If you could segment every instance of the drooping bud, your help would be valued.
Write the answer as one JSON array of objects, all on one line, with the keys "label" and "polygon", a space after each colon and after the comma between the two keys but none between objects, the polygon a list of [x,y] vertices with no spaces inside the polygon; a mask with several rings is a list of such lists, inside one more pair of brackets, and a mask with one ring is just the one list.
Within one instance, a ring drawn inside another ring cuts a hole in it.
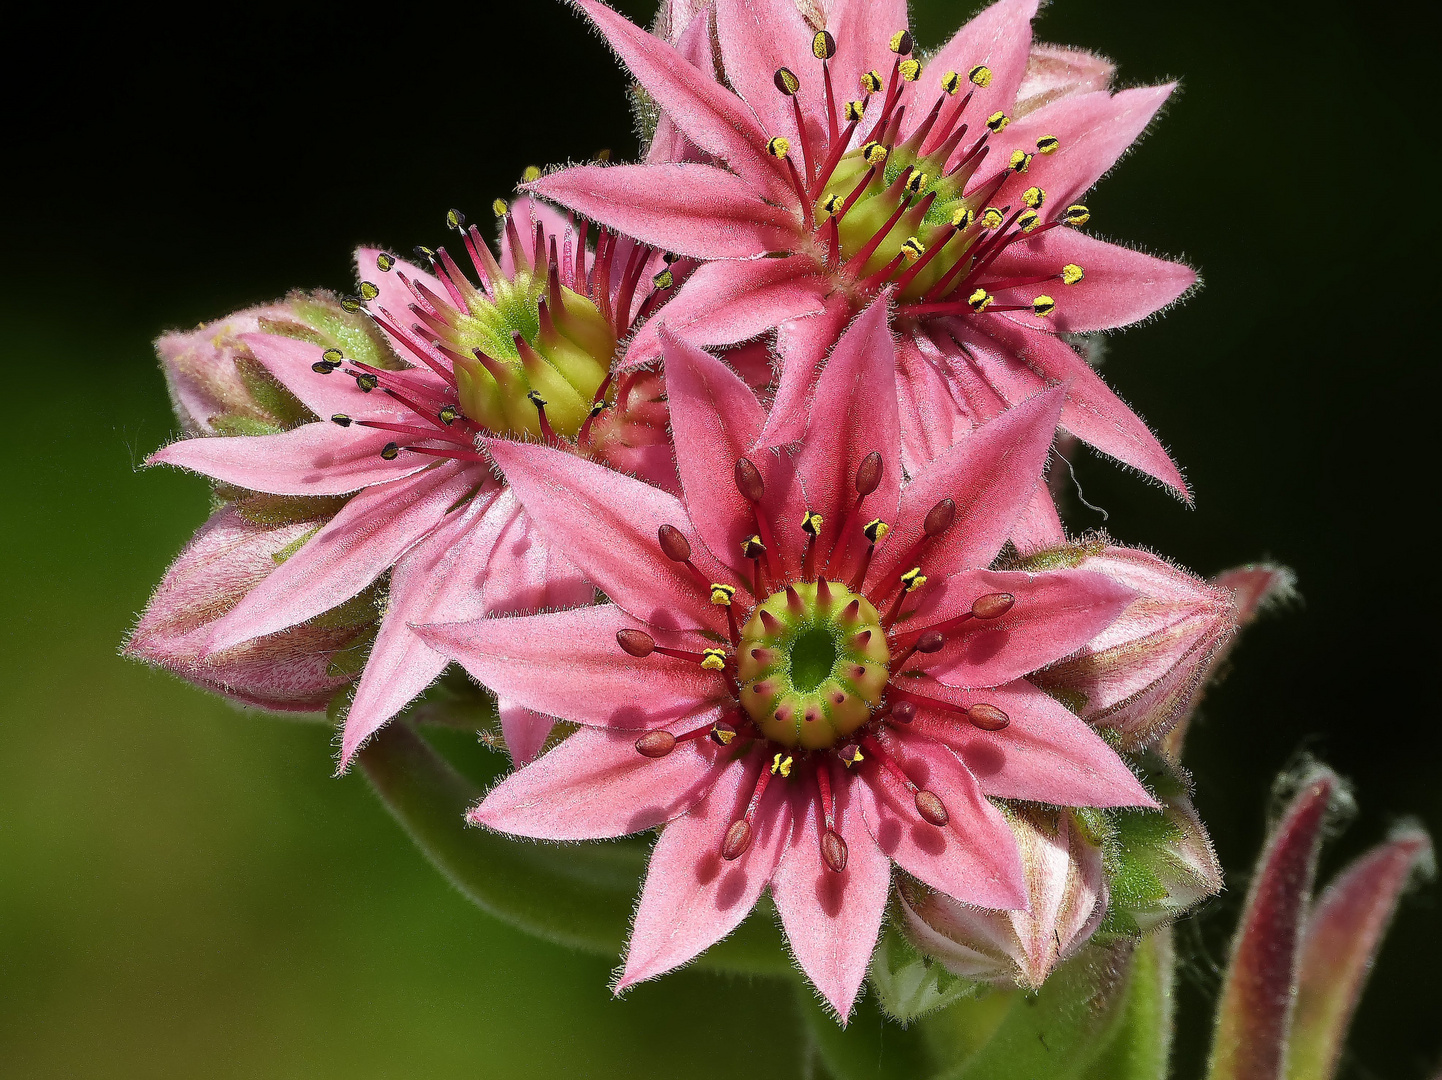
[{"label": "drooping bud", "polygon": [[[1068,565],[1105,575],[1139,593],[1118,619],[1078,653],[1038,673],[1033,679],[1096,727],[1112,732],[1123,750],[1151,745],[1192,712],[1221,651],[1235,630],[1236,616],[1229,591],[1210,584],[1150,553],[1110,545],[1093,554],[1084,549]],[[1035,558],[1051,558],[1057,553],[1048,551]]]},{"label": "drooping bud", "polygon": [[1088,839],[1067,810],[1007,808],[1004,812],[1017,842],[1031,910],[995,911],[970,906],[905,878],[899,890],[904,933],[917,949],[941,963],[951,973],[977,981],[1018,984],[1034,990],[1060,961],[1082,947],[1100,923],[1106,908],[1101,847]]}]

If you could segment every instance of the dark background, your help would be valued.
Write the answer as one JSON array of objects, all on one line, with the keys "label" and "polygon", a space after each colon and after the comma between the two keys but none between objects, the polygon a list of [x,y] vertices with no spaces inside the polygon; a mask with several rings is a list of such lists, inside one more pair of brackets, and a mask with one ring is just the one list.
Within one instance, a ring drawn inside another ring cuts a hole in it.
[{"label": "dark background", "polygon": [[[7,424],[0,703],[0,1058],[13,1076],[361,1076],[796,1075],[788,997],[772,984],[737,981],[724,1026],[709,1013],[715,977],[685,972],[611,1003],[604,962],[537,943],[473,911],[429,869],[354,775],[336,781],[326,728],[242,714],[173,680],[118,660],[114,651],[153,584],[207,509],[201,480],[134,469],[173,430],[150,339],[299,286],[349,287],[355,242],[434,243],[451,205],[478,215],[531,164],[635,150],[621,76],[603,47],[557,4],[521,0],[458,11],[397,5],[378,15],[346,4],[281,11],[231,5],[212,21],[83,20],[72,8],[12,26],[0,328]],[[1336,2],[1067,0],[1042,14],[1038,38],[1088,46],[1116,58],[1124,85],[1182,75],[1183,92],[1139,151],[1089,199],[1099,233],[1186,258],[1203,270],[1207,288],[1161,321],[1112,338],[1106,374],[1168,440],[1199,494],[1195,512],[1094,458],[1077,465],[1089,500],[1110,510],[1110,531],[1209,573],[1265,555],[1296,567],[1305,603],[1252,629],[1189,741],[1200,806],[1231,876],[1229,892],[1181,930],[1186,955],[1178,1075],[1198,1076],[1219,963],[1262,835],[1272,776],[1308,749],[1354,780],[1361,813],[1324,856],[1328,874],[1408,814],[1440,833],[1436,531],[1432,528],[1438,359],[1431,320],[1438,244],[1431,176],[1435,128],[1423,38],[1405,9]],[[1421,1080],[1441,1057],[1442,944],[1436,885],[1405,900],[1358,1016],[1345,1076]],[[938,45],[972,5],[928,0],[913,5],[919,40]],[[620,5],[644,21],[654,3]]]}]

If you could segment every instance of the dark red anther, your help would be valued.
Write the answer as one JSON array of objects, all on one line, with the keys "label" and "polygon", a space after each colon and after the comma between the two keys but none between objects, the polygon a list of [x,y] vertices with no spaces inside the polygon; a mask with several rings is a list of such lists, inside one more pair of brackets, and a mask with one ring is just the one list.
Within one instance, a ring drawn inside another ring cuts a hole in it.
[{"label": "dark red anther", "polygon": [[923,523],[923,530],[926,537],[933,538],[942,534],[954,523],[956,512],[956,505],[950,497],[940,500],[927,514]]},{"label": "dark red anther", "polygon": [[635,746],[637,751],[643,756],[654,759],[663,757],[671,753],[675,748],[677,741],[673,734],[664,730],[654,730],[646,733],[636,740]]},{"label": "dark red anther", "polygon": [[719,721],[710,728],[709,736],[717,745],[726,746],[735,738],[737,733],[735,727],[725,721]]},{"label": "dark red anther", "polygon": [[917,811],[924,820],[936,827],[944,827],[949,822],[949,815],[943,801],[934,793],[924,789],[919,789],[915,794],[914,799]]},{"label": "dark red anther", "polygon": [[753,830],[750,822],[743,818],[732,823],[725,835],[721,850],[722,857],[729,861],[737,859],[749,849],[753,836]]},{"label": "dark red anther", "polygon": [[934,630],[928,630],[917,640],[914,647],[915,651],[927,654],[934,653],[940,650],[945,644],[945,636]]},{"label": "dark red anther", "polygon": [[823,859],[830,870],[837,873],[844,872],[848,857],[848,850],[845,840],[833,829],[828,829],[821,835],[820,848]]},{"label": "dark red anther", "polygon": [[686,562],[691,558],[692,550],[688,540],[678,529],[671,525],[665,524],[658,528],[658,537],[661,549],[668,558],[676,562]]},{"label": "dark red anther", "polygon": [[622,629],[617,631],[616,638],[619,645],[627,654],[637,658],[643,658],[648,656],[655,650],[655,641],[648,633],[635,629]]},{"label": "dark red anther", "polygon": [[760,471],[755,464],[746,458],[742,458],[737,461],[734,470],[735,482],[738,490],[742,496],[752,503],[759,503],[764,495],[764,483]]},{"label": "dark red anther", "polygon": [[890,715],[892,720],[897,723],[908,724],[913,723],[917,711],[914,703],[904,700],[899,700],[892,705]]},{"label": "dark red anther", "polygon": [[1015,597],[1008,593],[990,593],[977,598],[971,606],[971,614],[976,618],[983,620],[990,620],[998,618],[1010,611],[1015,603]]},{"label": "dark red anther", "polygon": [[876,490],[881,482],[883,471],[883,463],[881,455],[874,450],[864,458],[857,470],[855,481],[855,486],[858,496],[863,498]]},{"label": "dark red anther", "polygon": [[990,731],[1000,731],[1009,725],[1009,717],[1005,712],[993,705],[986,703],[977,703],[968,707],[966,711],[966,717],[971,724],[980,729]]}]

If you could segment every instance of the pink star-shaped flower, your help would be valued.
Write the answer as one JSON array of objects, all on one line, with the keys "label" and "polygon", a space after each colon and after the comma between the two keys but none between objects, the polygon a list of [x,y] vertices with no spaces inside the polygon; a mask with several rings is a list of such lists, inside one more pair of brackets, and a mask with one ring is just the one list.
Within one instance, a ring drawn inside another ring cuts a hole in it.
[{"label": "pink star-shaped flower", "polygon": [[797,443],[781,449],[766,441],[767,416],[748,387],[723,362],[671,336],[662,337],[681,498],[550,447],[495,441],[487,446],[533,522],[548,535],[565,536],[567,556],[612,602],[576,610],[421,627],[422,638],[505,698],[583,726],[576,734],[495,787],[469,820],[508,833],[551,840],[591,840],[665,826],[651,859],[618,991],[684,963],[737,927],[769,885],[797,961],[843,1019],[850,1013],[877,937],[894,863],[942,894],[990,909],[1019,909],[1029,903],[1015,839],[991,798],[1086,806],[1156,805],[1120,758],[1084,722],[1025,680],[1028,674],[1088,644],[1136,598],[1132,590],[1100,574],[1074,570],[1033,574],[987,570],[1035,492],[1065,398],[1063,389],[1045,390],[992,420],[902,483],[895,357],[885,299],[865,310],[838,341],[819,379],[808,423]]},{"label": "pink star-shaped flower", "polygon": [[[685,341],[704,346],[731,346],[779,326],[783,368],[768,433],[778,443],[798,434],[819,362],[846,322],[885,288],[894,290],[904,465],[928,461],[977,425],[1050,385],[1066,386],[1059,422],[1082,440],[1189,497],[1181,472],[1144,422],[1107,387],[1063,335],[1116,328],[1144,318],[1177,300],[1196,280],[1193,270],[1081,233],[1091,214],[1080,199],[1138,137],[1171,93],[1174,83],[1108,93],[1109,65],[1064,49],[1043,48],[1026,83],[1037,0],[1002,0],[979,14],[924,64],[915,56],[904,0],[844,0],[816,6],[809,24],[793,0],[725,0],[687,13],[675,45],[642,30],[596,0],[576,0],[660,110],[662,118],[646,164],[570,167],[528,184],[529,190],[662,249],[703,262],[668,305],[663,325]],[[642,364],[661,352],[658,320],[633,340],[626,363]],[[726,82],[719,81],[711,55],[713,35]]]}]

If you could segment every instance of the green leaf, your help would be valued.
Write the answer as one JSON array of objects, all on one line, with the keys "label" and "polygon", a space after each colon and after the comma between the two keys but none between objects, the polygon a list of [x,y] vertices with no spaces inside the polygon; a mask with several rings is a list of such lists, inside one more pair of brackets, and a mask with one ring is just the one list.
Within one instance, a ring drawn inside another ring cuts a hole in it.
[{"label": "green leaf", "polygon": [[[553,845],[512,839],[464,824],[464,814],[483,794],[477,786],[460,774],[406,723],[393,722],[359,753],[360,767],[388,809],[438,870],[478,907],[494,917],[551,942],[616,957],[622,953],[649,846],[639,838],[592,844]],[[774,921],[763,904],[733,935],[701,956],[698,966],[750,974],[794,974]]]},{"label": "green leaf", "polygon": [[[1053,973],[1035,994],[1012,993],[1009,1005],[990,1038],[976,1051],[937,1075],[941,1080],[1068,1080],[1080,1077],[1121,1020],[1132,947],[1129,941],[1121,940],[1090,946]],[[950,1008],[920,1023],[925,1028],[957,1024]],[[986,999],[978,999],[975,1009],[968,1010],[966,1001],[953,1008],[960,1014],[979,1013]]]},{"label": "green leaf", "polygon": [[921,954],[893,923],[882,936],[869,970],[870,984],[877,993],[879,1006],[890,1017],[904,1024],[952,1004],[977,992],[979,984],[952,974],[939,962]]},{"label": "green leaf", "polygon": [[1121,1020],[1109,1044],[1082,1074],[1083,1080],[1165,1080],[1173,1035],[1175,958],[1172,927],[1166,926],[1145,936],[1134,950]]}]

